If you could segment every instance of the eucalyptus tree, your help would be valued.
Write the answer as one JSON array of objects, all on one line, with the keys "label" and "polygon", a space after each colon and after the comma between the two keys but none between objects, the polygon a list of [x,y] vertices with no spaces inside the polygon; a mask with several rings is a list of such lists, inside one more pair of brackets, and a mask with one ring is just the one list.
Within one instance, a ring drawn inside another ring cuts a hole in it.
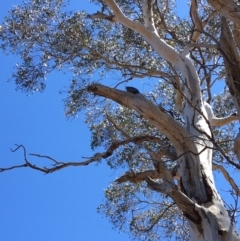
[{"label": "eucalyptus tree", "polygon": [[[22,165],[0,168],[2,172],[16,168],[29,167],[46,173],[50,173],[71,166],[85,166],[92,163],[106,161],[111,169],[123,169],[124,173],[111,183],[105,192],[106,200],[98,210],[108,217],[115,227],[128,232],[140,240],[158,240],[162,238],[185,240],[240,240],[239,235],[235,227],[235,216],[238,209],[237,203],[232,209],[225,205],[214,183],[213,170],[219,170],[231,186],[236,200],[240,193],[237,185],[228,171],[228,167],[233,167],[239,172],[239,136],[234,133],[236,129],[233,122],[238,120],[240,98],[239,87],[239,60],[240,34],[238,10],[240,6],[234,1],[227,1],[223,6],[221,0],[217,1],[191,0],[189,6],[189,16],[182,17],[174,0],[91,0],[100,10],[91,14],[84,11],[68,12],[63,0],[31,0],[13,8],[0,26],[1,49],[21,55],[22,62],[17,65],[12,77],[18,89],[24,92],[40,92],[45,90],[47,74],[55,70],[72,72],[72,78],[69,82],[69,88],[65,90],[64,106],[68,117],[75,117],[82,112],[92,134],[91,149],[104,148],[104,152],[96,152],[92,157],[81,162],[59,162],[51,157],[33,154],[50,160],[50,167],[43,167],[28,160],[24,146],[18,145],[14,151],[23,148],[25,161]],[[220,94],[218,86],[221,80],[226,81],[226,85]],[[129,86],[134,84],[139,90]]]}]

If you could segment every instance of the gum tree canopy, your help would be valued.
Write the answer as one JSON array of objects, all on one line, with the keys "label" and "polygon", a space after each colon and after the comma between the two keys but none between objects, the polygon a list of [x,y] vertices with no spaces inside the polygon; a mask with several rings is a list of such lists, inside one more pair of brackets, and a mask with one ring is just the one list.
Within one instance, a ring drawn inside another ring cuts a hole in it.
[{"label": "gum tree canopy", "polygon": [[[232,194],[236,201],[240,193],[237,185],[229,173],[230,166],[240,171],[239,158],[240,143],[233,121],[239,120],[240,102],[240,70],[239,61],[240,39],[240,7],[236,1],[208,0],[191,0],[189,6],[189,16],[182,18],[174,0],[91,0],[99,9],[96,13],[76,12],[67,12],[64,0],[33,0],[13,8],[0,26],[1,47],[4,51],[20,54],[22,61],[16,68],[12,76],[18,89],[27,92],[44,91],[47,75],[54,70],[72,71],[72,76],[64,101],[67,116],[75,116],[82,110],[92,134],[91,149],[101,148],[105,151],[96,153],[90,158],[81,162],[61,163],[49,157],[49,168],[30,163],[25,154],[25,162],[21,165],[0,169],[6,171],[14,168],[29,167],[46,173],[50,173],[69,166],[83,166],[105,160],[111,169],[124,168],[124,173],[110,184],[105,192],[106,202],[99,207],[99,211],[106,215],[117,228],[130,232],[135,237],[141,240],[177,239],[181,240],[230,241],[240,240],[240,236],[235,228],[235,217],[238,207],[225,206],[214,184],[213,170],[219,170],[232,187]],[[221,92],[218,86],[220,82],[227,84]],[[17,146],[15,150],[25,147]]]}]

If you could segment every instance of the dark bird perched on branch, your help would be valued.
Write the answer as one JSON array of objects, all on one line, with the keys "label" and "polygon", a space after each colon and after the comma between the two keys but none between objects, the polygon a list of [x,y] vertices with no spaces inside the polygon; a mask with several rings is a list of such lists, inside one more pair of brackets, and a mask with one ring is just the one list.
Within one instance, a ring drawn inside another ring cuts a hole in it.
[{"label": "dark bird perched on branch", "polygon": [[139,91],[139,90],[133,87],[128,87],[127,85],[126,89],[128,93],[129,92],[135,94],[141,93]]}]

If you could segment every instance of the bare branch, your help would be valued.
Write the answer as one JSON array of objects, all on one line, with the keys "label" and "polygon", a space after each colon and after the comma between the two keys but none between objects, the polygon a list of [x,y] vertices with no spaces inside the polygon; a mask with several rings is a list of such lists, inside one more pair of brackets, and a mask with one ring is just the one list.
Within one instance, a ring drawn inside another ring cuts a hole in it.
[{"label": "bare branch", "polygon": [[213,126],[222,126],[230,123],[234,121],[238,121],[239,120],[239,116],[235,113],[231,114],[228,116],[220,118],[214,116],[212,119],[211,123],[209,123]]},{"label": "bare branch", "polygon": [[214,162],[213,165],[214,166],[212,166],[214,170],[218,170],[221,171],[221,172],[225,178],[232,187],[236,193],[236,195],[240,196],[240,191],[237,185],[231,177],[227,171],[223,166],[215,164]]},{"label": "bare branch", "polygon": [[41,167],[31,163],[32,162],[29,162],[27,158],[26,151],[25,147],[22,145],[15,145],[18,146],[14,149],[13,150],[11,149],[12,152],[15,152],[21,148],[22,150],[23,148],[25,163],[21,165],[17,165],[5,168],[0,168],[0,172],[2,172],[10,170],[24,167],[28,167],[35,170],[40,171],[46,174],[48,174],[62,169],[71,166],[84,166],[88,165],[93,162],[99,161],[100,159],[105,157],[108,154],[104,153],[97,153],[86,161],[82,162],[70,162],[64,163],[66,162],[61,162],[57,161],[51,157],[45,155],[35,154],[30,154],[31,156],[35,156],[40,158],[44,158],[54,162],[53,167],[50,168],[46,167]]},{"label": "bare branch", "polygon": [[201,218],[197,211],[195,209],[195,203],[183,193],[180,191],[176,185],[172,183],[167,181],[164,181],[161,183],[156,182],[147,176],[146,181],[148,183],[148,187],[155,191],[163,193],[169,195],[183,212],[185,216],[194,222],[194,223],[199,224],[201,220]]},{"label": "bare branch", "polygon": [[49,156],[37,154],[31,153],[29,153],[29,155],[41,158],[49,159],[49,160],[54,162],[56,164],[64,164],[64,162],[59,162],[57,161],[53,158]]},{"label": "bare branch", "polygon": [[35,154],[32,153],[28,155],[34,156],[39,158],[43,158],[49,160],[53,162],[53,167],[49,168],[50,167],[41,167],[36,165],[29,162],[27,158],[26,151],[25,147],[22,145],[15,145],[18,146],[14,149],[10,151],[15,152],[19,149],[22,148],[24,152],[24,157],[25,163],[20,165],[13,166],[5,168],[0,168],[0,172],[2,172],[18,168],[27,167],[46,173],[46,174],[54,172],[70,166],[86,166],[94,162],[100,161],[101,159],[105,159],[112,155],[115,150],[120,146],[125,145],[131,142],[136,143],[134,144],[139,144],[145,141],[150,141],[157,142],[161,141],[160,139],[155,137],[149,136],[136,136],[138,137],[133,137],[125,140],[112,143],[112,145],[108,148],[106,152],[98,153],[96,153],[93,157],[87,158],[88,160],[87,161],[79,162],[61,162],[47,155]]}]

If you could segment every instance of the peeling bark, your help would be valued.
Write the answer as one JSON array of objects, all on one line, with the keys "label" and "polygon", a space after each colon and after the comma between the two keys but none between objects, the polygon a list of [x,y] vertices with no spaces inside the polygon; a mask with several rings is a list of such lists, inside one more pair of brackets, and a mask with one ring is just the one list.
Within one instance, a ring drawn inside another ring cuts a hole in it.
[{"label": "peeling bark", "polygon": [[234,24],[233,33],[234,39],[239,50],[240,48],[240,24],[235,24],[237,23]]},{"label": "peeling bark", "polygon": [[195,203],[190,199],[182,192],[179,190],[177,186],[170,182],[166,181],[165,181],[162,183],[161,184],[154,181],[148,177],[146,179],[148,185],[151,189],[156,191],[159,192],[164,193],[168,195],[175,201],[178,206],[188,218],[192,220],[195,224],[200,224],[201,220],[200,216],[197,211],[196,213],[195,207]]},{"label": "peeling bark", "polygon": [[224,62],[226,67],[227,77],[227,83],[229,87],[229,90],[232,96],[234,97],[235,103],[237,107],[238,113],[240,113],[240,59],[238,53],[238,51],[233,40],[231,31],[225,18],[222,18],[221,33],[220,40],[220,44],[222,49],[225,53],[227,57],[224,56]]},{"label": "peeling bark", "polygon": [[[146,176],[149,187],[159,192],[168,194],[177,204],[189,221],[189,225],[191,232],[192,240],[206,240],[210,241],[227,240],[239,240],[231,223],[222,201],[215,187],[212,171],[212,148],[210,123],[215,124],[219,121],[214,116],[212,112],[210,113],[203,102],[200,89],[199,78],[192,63],[186,54],[179,53],[160,38],[155,28],[152,16],[152,5],[153,1],[147,0],[143,1],[143,9],[145,25],[127,18],[114,0],[104,0],[106,4],[110,7],[113,13],[112,21],[117,22],[127,27],[140,34],[154,49],[157,53],[181,71],[183,81],[182,86],[184,87],[180,100],[184,97],[185,104],[182,112],[186,125],[186,129],[172,117],[166,113],[149,101],[142,94],[134,94],[110,88],[97,84],[92,85],[88,87],[88,91],[100,96],[108,98],[128,108],[135,110],[152,124],[172,142],[178,156],[180,181],[181,191],[173,182],[171,172],[165,168],[164,164],[161,161],[158,172],[162,179],[162,183],[157,183]],[[201,30],[203,26],[197,12],[197,2],[192,0],[191,15],[197,31]],[[150,176],[154,177],[157,174],[151,172]],[[149,153],[153,161],[156,157]],[[196,35],[193,40],[197,41],[198,36]],[[232,118],[228,116],[228,121]]]},{"label": "peeling bark", "polygon": [[[167,194],[175,201],[189,221],[189,226],[191,230],[193,240],[227,240],[226,238],[232,237],[232,240],[238,240],[233,224],[230,225],[230,219],[220,198],[214,184],[211,167],[211,162],[212,154],[211,149],[205,147],[210,144],[206,137],[193,140],[193,136],[172,117],[157,107],[140,94],[134,94],[114,89],[97,84],[88,87],[88,91],[100,96],[108,98],[128,108],[135,110],[151,123],[153,124],[173,142],[176,146],[177,153],[182,155],[178,158],[180,167],[181,185],[182,191],[173,182],[170,177],[170,171],[159,172],[153,171],[139,174],[131,173],[127,173],[116,181],[122,182],[128,180],[137,182],[141,179],[146,178],[150,187],[156,191]],[[162,184],[151,181],[146,175],[155,178],[163,178]],[[227,222],[221,223],[222,218],[226,219]],[[161,166],[160,170],[164,170],[164,166]],[[216,213],[221,214],[221,216],[217,216]],[[197,151],[194,154],[193,150]],[[229,224],[231,229],[229,229]]]},{"label": "peeling bark", "polygon": [[[167,136],[174,146],[179,157],[179,161],[182,192],[171,180],[168,172],[162,165],[163,184],[156,183],[147,177],[148,185],[157,191],[168,194],[177,204],[188,219],[193,240],[227,240],[222,236],[233,236],[233,232],[229,232],[229,218],[219,195],[215,187],[214,180],[212,174],[212,162],[211,164],[212,153],[211,149],[212,145],[210,140],[211,136],[211,132],[209,128],[208,114],[202,100],[198,76],[191,62],[186,56],[181,54],[176,51],[158,36],[151,15],[152,1],[144,1],[143,7],[145,26],[136,21],[133,21],[126,17],[115,2],[111,0],[105,0],[113,12],[114,16],[112,20],[132,29],[142,35],[157,52],[174,66],[180,69],[183,76],[185,88],[183,92],[185,99],[185,106],[183,110],[183,116],[185,120],[187,129],[183,128],[180,124],[167,114],[146,99],[140,94],[135,95],[118,90],[113,89],[100,85],[92,85],[88,87],[89,91],[97,95],[103,96],[113,100],[124,106],[135,110],[156,127],[162,133]],[[196,2],[192,1],[192,15],[193,21],[197,24],[197,28],[201,28],[198,16],[194,10],[196,10]],[[227,222],[222,224],[220,215],[215,215],[210,207],[215,207],[215,200],[218,200],[217,210],[222,213]],[[194,206],[197,211],[192,211]],[[187,205],[187,199],[191,206]],[[236,238],[231,240],[237,240]]]},{"label": "peeling bark", "polygon": [[[226,67],[227,79],[226,81],[229,87],[230,92],[233,97],[238,114],[239,116],[240,110],[240,59],[237,48],[233,39],[231,31],[225,18],[222,18],[221,34],[220,41],[221,47],[226,54],[228,58],[224,57],[224,62]],[[240,135],[238,134],[234,141],[234,151],[237,156],[239,161],[240,161],[240,143],[239,138],[240,140]]]},{"label": "peeling bark", "polygon": [[232,21],[235,23],[236,23],[240,24],[240,7],[237,3],[232,0],[208,0],[208,3],[223,16]]}]

